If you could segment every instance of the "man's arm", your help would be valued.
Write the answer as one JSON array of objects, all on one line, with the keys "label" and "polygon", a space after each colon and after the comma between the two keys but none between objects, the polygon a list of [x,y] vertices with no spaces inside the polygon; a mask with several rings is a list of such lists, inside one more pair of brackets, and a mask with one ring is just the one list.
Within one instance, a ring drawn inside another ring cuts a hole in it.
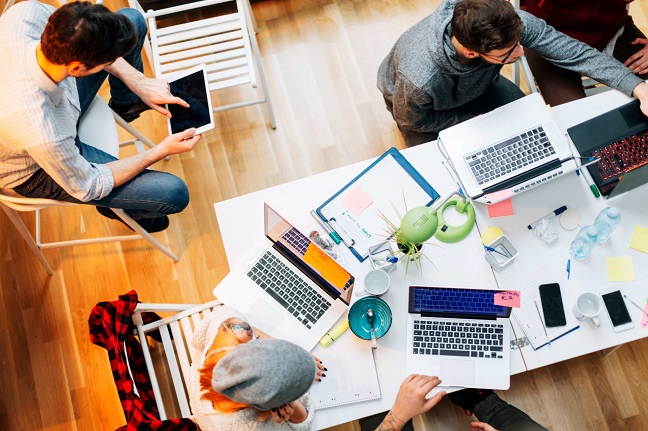
[{"label": "man's arm", "polygon": [[189,104],[180,98],[172,95],[167,81],[163,79],[156,79],[147,77],[129,64],[123,58],[119,58],[113,63],[103,69],[109,73],[117,77],[129,87],[141,100],[152,108],[169,118],[172,117],[170,113],[164,106],[164,104],[178,104],[185,107],[189,107]]}]

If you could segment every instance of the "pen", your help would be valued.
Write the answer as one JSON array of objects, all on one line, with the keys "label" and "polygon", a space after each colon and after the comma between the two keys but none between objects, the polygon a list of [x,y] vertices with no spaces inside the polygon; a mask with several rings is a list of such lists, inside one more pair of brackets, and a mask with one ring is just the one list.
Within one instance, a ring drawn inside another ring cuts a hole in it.
[{"label": "pen", "polygon": [[640,310],[641,310],[642,314],[644,314],[644,310],[637,304],[631,299],[627,297],[628,296],[624,294],[623,297],[627,299],[629,301],[636,307]]},{"label": "pen", "polygon": [[569,280],[570,276],[570,265],[571,261],[569,258],[568,260],[566,269],[567,273],[567,277]]},{"label": "pen", "polygon": [[317,221],[326,231],[334,242],[336,243],[334,244],[340,244],[341,240],[340,236],[325,222],[320,218],[314,210],[311,210],[310,213]]},{"label": "pen", "polygon": [[488,246],[484,246],[485,249],[490,252],[494,252],[499,254],[502,256],[506,257],[510,257],[509,255],[501,252],[492,247]]},{"label": "pen", "polygon": [[578,173],[578,172],[582,173],[584,178],[588,184],[590,189],[592,192],[595,198],[599,198],[600,197],[600,193],[597,187],[592,178],[587,170],[588,169],[582,169],[582,168],[594,163],[600,161],[600,158],[589,162],[581,166],[576,172]]},{"label": "pen", "polygon": [[529,230],[531,230],[535,228],[543,219],[550,219],[555,217],[559,215],[564,212],[568,208],[565,206],[561,206],[561,207],[533,222],[527,226]]},{"label": "pen", "polygon": [[549,337],[545,327],[544,322],[541,315],[536,301],[534,299],[534,304],[540,319],[543,326],[543,329],[548,341],[548,344],[551,345],[551,340],[550,342]]}]

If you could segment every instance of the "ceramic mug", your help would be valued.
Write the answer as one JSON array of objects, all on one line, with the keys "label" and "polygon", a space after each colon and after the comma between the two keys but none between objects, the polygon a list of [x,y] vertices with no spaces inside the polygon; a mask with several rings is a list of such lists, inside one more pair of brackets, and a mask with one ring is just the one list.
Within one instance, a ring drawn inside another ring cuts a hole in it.
[{"label": "ceramic mug", "polygon": [[588,322],[592,327],[597,328],[600,326],[600,321],[598,317],[602,309],[602,304],[598,295],[591,293],[584,293],[579,296],[573,308],[573,313],[578,320],[582,322]]},{"label": "ceramic mug", "polygon": [[365,296],[369,295],[376,296],[381,296],[388,291],[390,284],[390,277],[386,272],[380,269],[373,269],[367,273],[364,279],[364,290],[355,290],[355,296]]}]

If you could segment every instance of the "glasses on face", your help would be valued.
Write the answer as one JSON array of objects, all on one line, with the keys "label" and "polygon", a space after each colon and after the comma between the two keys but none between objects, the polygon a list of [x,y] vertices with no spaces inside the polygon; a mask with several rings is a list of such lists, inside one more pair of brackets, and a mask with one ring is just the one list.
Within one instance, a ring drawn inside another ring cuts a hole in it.
[{"label": "glasses on face", "polygon": [[238,323],[225,323],[225,327],[226,326],[234,332],[246,332],[251,331],[253,334],[253,330],[250,324],[246,322],[240,322]]},{"label": "glasses on face", "polygon": [[[503,59],[500,59],[496,57],[490,56],[486,54],[478,53],[482,56],[490,59],[494,61],[499,62],[504,65],[508,59],[512,54],[515,50],[517,48],[520,46],[520,42],[518,42],[506,53]],[[502,56],[497,56],[500,57]]]}]

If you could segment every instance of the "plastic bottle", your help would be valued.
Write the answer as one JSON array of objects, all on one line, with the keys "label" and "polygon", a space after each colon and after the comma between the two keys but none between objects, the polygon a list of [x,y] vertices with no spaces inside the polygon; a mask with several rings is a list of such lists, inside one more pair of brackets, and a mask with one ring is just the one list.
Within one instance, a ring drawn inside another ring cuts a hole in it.
[{"label": "plastic bottle", "polygon": [[598,235],[597,239],[599,244],[604,243],[608,240],[611,234],[618,225],[621,219],[619,210],[615,207],[610,207],[608,208],[604,208],[597,216],[594,224],[598,230]]},{"label": "plastic bottle", "polygon": [[597,243],[598,229],[593,225],[582,227],[576,237],[570,246],[570,253],[575,259],[582,260],[587,258]]}]

